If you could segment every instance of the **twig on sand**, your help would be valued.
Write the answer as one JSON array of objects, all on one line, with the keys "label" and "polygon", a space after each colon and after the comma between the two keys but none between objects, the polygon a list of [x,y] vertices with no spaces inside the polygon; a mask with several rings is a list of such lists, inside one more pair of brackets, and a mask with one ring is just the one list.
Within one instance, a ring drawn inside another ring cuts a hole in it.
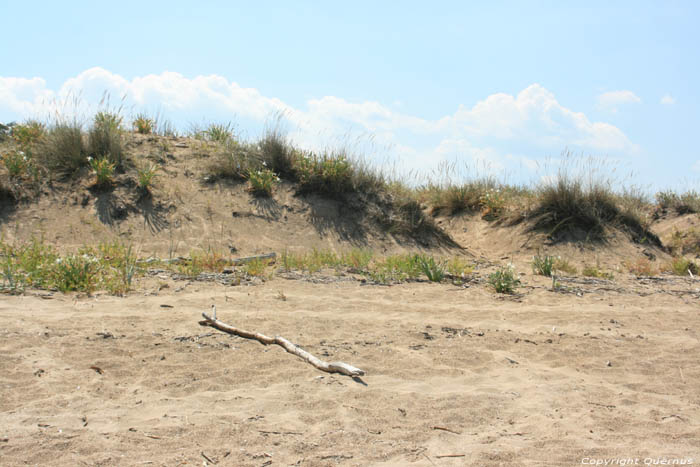
[{"label": "twig on sand", "polygon": [[467,456],[464,454],[446,454],[444,455],[436,455],[435,457],[439,459],[440,458],[459,458]]},{"label": "twig on sand", "polygon": [[276,336],[272,338],[259,333],[256,333],[236,328],[220,321],[216,317],[216,307],[212,305],[213,318],[203,312],[202,315],[206,320],[200,324],[208,325],[225,332],[249,339],[255,339],[265,345],[276,344],[282,347],[288,352],[293,354],[301,358],[318,369],[330,373],[338,373],[353,377],[361,376],[366,373],[362,370],[342,362],[333,362],[329,363],[319,359],[281,336]]},{"label": "twig on sand", "polygon": [[439,426],[432,426],[431,428],[434,430],[439,430],[449,432],[454,434],[461,435],[462,433],[445,427]]},{"label": "twig on sand", "polygon": [[218,462],[212,459],[205,454],[203,450],[201,453],[202,457],[203,457],[209,462],[213,464],[217,464]]}]

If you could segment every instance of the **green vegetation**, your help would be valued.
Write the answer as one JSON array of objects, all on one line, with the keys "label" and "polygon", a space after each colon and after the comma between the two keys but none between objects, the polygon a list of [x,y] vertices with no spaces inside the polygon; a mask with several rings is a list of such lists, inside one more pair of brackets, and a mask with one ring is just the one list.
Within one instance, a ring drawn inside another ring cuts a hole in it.
[{"label": "green vegetation", "polygon": [[551,277],[554,269],[555,259],[553,256],[541,256],[537,255],[533,257],[532,269],[534,273],[548,277]]},{"label": "green vegetation", "polygon": [[2,275],[0,290],[12,293],[20,293],[28,288],[56,289],[63,292],[76,291],[89,293],[99,289],[105,290],[112,294],[119,295],[126,293],[131,287],[133,279],[137,273],[136,258],[130,247],[117,243],[104,243],[95,248],[84,248],[75,253],[61,255],[41,240],[34,239],[28,242],[12,244],[0,240],[0,268]]},{"label": "green vegetation", "polygon": [[512,265],[501,267],[488,276],[488,284],[498,293],[512,294],[521,283],[516,274]]},{"label": "green vegetation", "polygon": [[111,185],[113,181],[113,175],[115,167],[115,164],[106,157],[103,157],[99,159],[93,159],[92,157],[88,157],[88,162],[96,177],[95,185],[101,188],[105,188]]},{"label": "green vegetation", "polygon": [[88,152],[83,138],[82,125],[76,120],[69,120],[59,119],[47,128],[46,134],[37,142],[36,153],[36,158],[40,164],[48,170],[50,174],[55,173],[60,176],[73,176],[83,167],[87,164],[87,158]]},{"label": "green vegetation", "polygon": [[[584,266],[582,273],[585,277],[600,278],[602,279],[613,280],[615,275],[611,272],[607,272],[602,269],[597,263],[595,266]],[[639,275],[654,275],[652,274],[636,274]],[[640,262],[639,269],[643,267]]]},{"label": "green vegetation", "polygon": [[141,113],[136,116],[133,122],[133,127],[136,132],[140,134],[150,134],[154,131],[155,124],[154,120],[147,116],[146,114]]},{"label": "green vegetation", "polygon": [[122,170],[124,165],[124,149],[122,121],[122,117],[116,113],[101,111],[94,116],[92,127],[88,130],[88,152],[94,159],[107,159],[114,165],[117,170]]},{"label": "green vegetation", "polygon": [[153,185],[153,181],[157,174],[158,170],[158,166],[154,164],[148,164],[137,168],[138,184],[139,189],[144,193],[149,193]]},{"label": "green vegetation", "polygon": [[272,195],[272,191],[275,185],[280,182],[279,177],[272,171],[264,167],[263,169],[250,171],[248,175],[249,191],[256,196],[265,197],[269,197]]},{"label": "green vegetation", "polygon": [[690,273],[697,276],[700,272],[700,270],[697,264],[690,260],[682,257],[677,257],[672,260],[669,268],[672,273],[676,275],[683,276],[688,276]]},{"label": "green vegetation", "polygon": [[[653,276],[657,275],[658,271],[654,266],[650,260],[646,258],[639,258],[633,262],[627,262],[622,265],[627,267],[628,271],[638,276]],[[586,272],[584,269],[584,274]]]},{"label": "green vegetation", "polygon": [[700,193],[694,190],[691,190],[680,194],[671,190],[656,193],[656,201],[660,208],[665,210],[670,209],[675,211],[680,214],[695,213],[700,212]]}]

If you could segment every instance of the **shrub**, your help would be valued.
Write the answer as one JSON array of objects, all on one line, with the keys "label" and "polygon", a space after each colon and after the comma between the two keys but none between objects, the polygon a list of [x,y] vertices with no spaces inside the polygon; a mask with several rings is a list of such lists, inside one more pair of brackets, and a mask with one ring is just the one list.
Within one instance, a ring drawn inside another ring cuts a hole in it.
[{"label": "shrub", "polygon": [[551,277],[554,269],[555,259],[553,256],[540,256],[538,255],[533,257],[533,261],[532,265],[533,271],[537,274],[542,275],[547,277]]},{"label": "shrub", "polygon": [[144,114],[138,114],[133,123],[134,129],[140,134],[151,134],[154,128],[154,120],[150,118]]},{"label": "shrub", "polygon": [[63,176],[69,176],[73,175],[81,168],[85,165],[87,161],[86,157],[87,153],[84,142],[80,123],[75,120],[71,121],[59,120],[47,130],[45,137],[41,139],[36,149],[36,158],[42,165],[51,171],[55,171]]},{"label": "shrub", "polygon": [[272,191],[274,187],[280,180],[278,176],[272,171],[264,167],[263,169],[250,171],[248,175],[249,191],[256,196],[269,197],[272,195]]},{"label": "shrub", "polygon": [[103,111],[96,114],[94,118],[93,124],[88,133],[88,148],[90,155],[96,158],[107,158],[114,164],[116,169],[120,170],[123,169],[124,147],[123,140],[122,117],[117,114]]},{"label": "shrub", "polygon": [[96,186],[104,188],[112,184],[113,180],[113,175],[115,167],[115,164],[106,157],[103,157],[99,159],[93,159],[92,157],[88,157],[88,161],[96,177]]},{"label": "shrub", "polygon": [[6,168],[10,177],[14,179],[22,178],[28,171],[31,164],[31,160],[27,156],[24,151],[18,151],[14,150],[2,155],[2,163]]},{"label": "shrub", "polygon": [[23,124],[19,124],[12,126],[11,133],[13,140],[21,147],[25,150],[37,143],[46,132],[46,127],[43,123],[33,120],[29,120]]},{"label": "shrub", "polygon": [[497,293],[506,293],[510,294],[514,292],[516,288],[520,285],[520,281],[516,276],[513,266],[509,265],[508,267],[501,267],[493,273],[489,275],[488,280],[489,285],[491,285]]}]

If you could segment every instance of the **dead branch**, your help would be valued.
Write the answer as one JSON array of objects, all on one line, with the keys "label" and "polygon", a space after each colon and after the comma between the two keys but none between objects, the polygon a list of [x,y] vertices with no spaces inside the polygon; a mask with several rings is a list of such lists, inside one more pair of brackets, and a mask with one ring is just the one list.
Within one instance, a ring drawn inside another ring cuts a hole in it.
[{"label": "dead branch", "polygon": [[202,315],[205,319],[206,324],[225,332],[249,339],[255,339],[265,345],[276,344],[282,346],[286,351],[295,355],[301,358],[318,369],[330,373],[338,373],[353,377],[365,375],[363,370],[342,362],[333,362],[329,363],[319,359],[281,336],[269,337],[262,334],[239,329],[222,322],[216,318],[216,309],[214,305],[212,306],[213,316],[212,318],[203,311]]}]

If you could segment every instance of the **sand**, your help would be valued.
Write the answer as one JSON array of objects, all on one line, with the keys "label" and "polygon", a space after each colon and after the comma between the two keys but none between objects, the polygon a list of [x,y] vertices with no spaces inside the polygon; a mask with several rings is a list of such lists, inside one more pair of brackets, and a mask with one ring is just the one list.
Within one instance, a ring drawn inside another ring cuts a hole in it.
[{"label": "sand", "polygon": [[[278,278],[256,286],[227,286],[203,282],[161,281],[159,288],[142,278],[140,291],[123,298],[103,295],[88,297],[38,291],[0,299],[0,465],[228,465],[232,466],[499,465],[579,465],[605,458],[700,462],[699,282],[689,279],[617,280],[614,288],[600,283],[568,283],[572,293],[551,292],[546,278],[527,275],[519,296],[500,297],[481,283],[462,286],[416,282],[388,287],[367,284],[348,276],[330,279],[324,284]],[[228,335],[197,323],[213,303],[221,320],[248,330],[285,337],[321,358],[346,362],[367,371],[362,379],[324,373],[280,348]]]}]

